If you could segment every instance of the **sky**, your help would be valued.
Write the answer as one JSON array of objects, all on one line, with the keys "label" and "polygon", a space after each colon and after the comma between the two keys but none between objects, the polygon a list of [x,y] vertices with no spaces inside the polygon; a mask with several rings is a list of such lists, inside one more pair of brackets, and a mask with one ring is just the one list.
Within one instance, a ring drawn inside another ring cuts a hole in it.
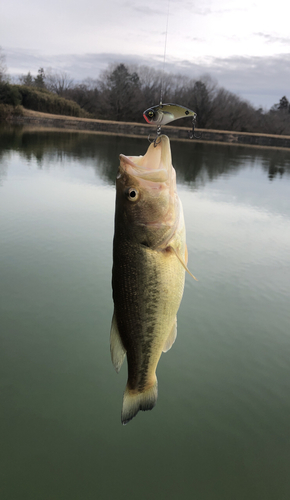
[{"label": "sky", "polygon": [[260,0],[205,0],[199,1],[181,0],[50,0],[11,0],[0,2],[0,45],[5,56],[8,74],[13,77],[30,72],[35,75],[40,67],[65,72],[77,82],[88,78],[98,78],[101,72],[111,63],[140,64],[162,69],[165,54],[165,72],[185,75],[195,79],[205,74],[210,75],[219,85],[247,100],[256,107],[268,109],[285,95],[290,101],[290,34],[289,25],[290,3],[283,0],[270,1]]}]

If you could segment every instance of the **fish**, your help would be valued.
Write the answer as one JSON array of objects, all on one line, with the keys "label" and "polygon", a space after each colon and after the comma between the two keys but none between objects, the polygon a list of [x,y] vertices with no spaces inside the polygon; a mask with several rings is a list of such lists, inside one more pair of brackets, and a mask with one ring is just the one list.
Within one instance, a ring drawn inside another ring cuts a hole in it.
[{"label": "fish", "polygon": [[172,164],[169,138],[165,135],[161,135],[158,144],[151,143],[144,156],[130,156],[120,155],[120,164],[116,181],[115,225],[114,229],[112,283],[114,310],[111,326],[110,345],[112,362],[118,374],[127,355],[128,377],[123,399],[121,422],[126,425],[141,410],[151,410],[156,404],[158,393],[156,370],[162,352],[167,352],[175,341],[177,332],[177,314],[184,290],[185,270],[189,271],[187,267],[187,251],[184,219],[182,205],[176,191],[176,174]]},{"label": "fish", "polygon": [[161,104],[151,107],[144,111],[143,116],[147,122],[151,124],[155,124],[158,126],[165,125],[173,121],[178,119],[187,117],[191,115],[194,121],[198,118],[196,113],[188,108],[176,104],[170,103],[165,104],[159,103]]}]

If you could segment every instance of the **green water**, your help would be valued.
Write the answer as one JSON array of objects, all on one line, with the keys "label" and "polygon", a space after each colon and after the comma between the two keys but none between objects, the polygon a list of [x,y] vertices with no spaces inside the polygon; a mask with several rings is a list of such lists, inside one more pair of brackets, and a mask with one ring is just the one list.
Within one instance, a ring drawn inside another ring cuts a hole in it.
[{"label": "green water", "polygon": [[111,278],[114,205],[114,186],[119,154],[144,155],[148,144],[146,140],[80,133],[9,130],[2,129],[0,136],[0,394],[1,401],[0,454],[0,499],[5,500],[187,499],[206,500],[288,500],[290,493],[290,279],[290,151],[269,150],[233,146],[171,142],[173,163],[177,171],[178,192],[184,206],[190,267],[198,282],[187,276],[183,300],[179,311],[177,340],[171,350],[162,356],[158,366],[159,400],[152,412],[141,412],[125,428],[120,422],[122,396],[126,381],[126,365],[117,376],[111,363],[109,351],[109,334],[112,311]]}]

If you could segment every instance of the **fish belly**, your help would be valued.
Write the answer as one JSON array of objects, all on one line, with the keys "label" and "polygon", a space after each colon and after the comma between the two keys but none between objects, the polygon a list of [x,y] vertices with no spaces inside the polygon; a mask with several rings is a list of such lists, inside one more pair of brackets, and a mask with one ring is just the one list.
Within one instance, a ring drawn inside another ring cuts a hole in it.
[{"label": "fish belly", "polygon": [[120,245],[116,243],[114,246],[113,283],[114,313],[116,322],[122,344],[127,355],[128,371],[128,380],[125,394],[133,396],[148,391],[152,388],[156,387],[155,395],[157,399],[157,383],[155,371],[162,352],[166,343],[176,326],[176,316],[182,297],[184,286],[185,271],[174,253],[170,248],[163,250],[153,250],[142,245],[134,245],[126,244]]}]

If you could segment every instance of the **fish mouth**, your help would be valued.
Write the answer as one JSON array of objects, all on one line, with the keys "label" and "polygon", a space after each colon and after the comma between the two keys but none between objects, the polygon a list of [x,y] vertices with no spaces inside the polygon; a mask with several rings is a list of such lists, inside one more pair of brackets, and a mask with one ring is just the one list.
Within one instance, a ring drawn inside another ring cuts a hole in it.
[{"label": "fish mouth", "polygon": [[172,166],[172,162],[170,144],[169,138],[165,135],[161,135],[157,143],[152,142],[144,156],[126,156],[120,153],[120,165],[121,173],[124,172],[137,178],[153,182],[166,182],[170,180],[173,167]]}]

